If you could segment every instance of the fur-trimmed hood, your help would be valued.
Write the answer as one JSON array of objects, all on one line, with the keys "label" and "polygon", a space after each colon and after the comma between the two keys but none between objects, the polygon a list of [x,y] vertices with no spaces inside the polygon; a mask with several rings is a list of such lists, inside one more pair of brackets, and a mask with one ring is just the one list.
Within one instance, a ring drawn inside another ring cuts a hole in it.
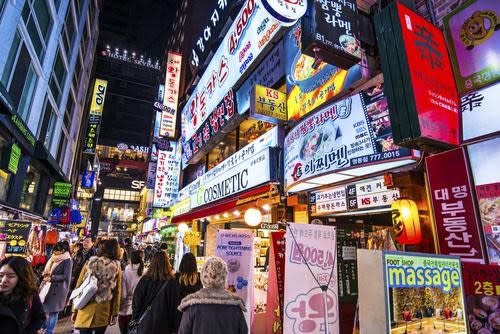
[{"label": "fur-trimmed hood", "polygon": [[178,308],[178,310],[182,312],[188,307],[193,305],[204,304],[232,305],[239,306],[243,312],[246,312],[246,308],[243,299],[235,294],[234,294],[223,289],[208,288],[204,288],[196,292],[185,297],[181,302]]},{"label": "fur-trimmed hood", "polygon": [[119,261],[110,259],[105,257],[97,256],[92,256],[88,261],[87,265],[90,273],[91,273],[97,278],[98,282],[98,289],[93,299],[98,303],[108,301],[113,299],[113,292],[116,286],[117,282],[117,277],[120,270],[120,265]]}]

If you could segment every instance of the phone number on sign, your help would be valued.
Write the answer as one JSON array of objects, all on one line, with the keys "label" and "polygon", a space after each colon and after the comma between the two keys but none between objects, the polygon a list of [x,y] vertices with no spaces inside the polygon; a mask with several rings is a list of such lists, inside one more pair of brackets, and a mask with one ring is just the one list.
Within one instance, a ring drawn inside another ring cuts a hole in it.
[{"label": "phone number on sign", "polygon": [[395,150],[393,151],[389,151],[370,155],[351,159],[351,166],[361,165],[362,164],[381,161],[390,159],[394,158],[398,158],[406,155],[407,150]]}]

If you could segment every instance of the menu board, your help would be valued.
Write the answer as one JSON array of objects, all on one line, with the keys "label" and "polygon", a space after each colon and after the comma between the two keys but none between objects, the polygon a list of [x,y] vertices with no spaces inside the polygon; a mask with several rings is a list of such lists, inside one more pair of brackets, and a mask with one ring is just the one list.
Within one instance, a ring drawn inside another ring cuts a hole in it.
[{"label": "menu board", "polygon": [[0,220],[0,241],[6,242],[6,254],[17,254],[21,255],[25,253],[27,245],[30,229],[31,231],[31,222],[26,221],[6,220]]}]

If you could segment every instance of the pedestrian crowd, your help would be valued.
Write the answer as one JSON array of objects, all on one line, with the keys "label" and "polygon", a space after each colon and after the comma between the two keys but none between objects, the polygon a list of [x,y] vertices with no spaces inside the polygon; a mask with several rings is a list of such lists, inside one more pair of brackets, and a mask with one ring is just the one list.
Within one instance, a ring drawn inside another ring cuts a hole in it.
[{"label": "pedestrian crowd", "polygon": [[37,275],[30,264],[24,257],[14,256],[4,258],[0,263],[0,334],[53,334],[60,317],[71,314],[75,334],[104,334],[108,326],[118,324],[121,334],[138,334],[173,333],[186,334],[197,333],[244,334],[248,332],[244,315],[245,307],[242,298],[224,289],[228,271],[226,263],[218,257],[207,258],[199,274],[195,256],[191,253],[185,254],[180,263],[178,272],[174,272],[165,249],[165,245],[138,250],[128,238],[121,247],[116,239],[102,239],[96,242],[89,235],[73,247],[66,241],[56,243],[52,249],[52,253],[41,273]]}]

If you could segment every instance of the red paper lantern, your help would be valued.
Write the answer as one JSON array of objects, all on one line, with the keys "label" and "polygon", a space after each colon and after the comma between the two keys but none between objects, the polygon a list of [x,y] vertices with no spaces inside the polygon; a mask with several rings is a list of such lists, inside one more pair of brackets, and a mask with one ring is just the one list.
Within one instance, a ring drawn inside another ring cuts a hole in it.
[{"label": "red paper lantern", "polygon": [[413,200],[405,199],[399,199],[394,201],[391,207],[392,211],[392,215],[393,225],[396,236],[396,241],[401,244],[406,245],[415,245],[420,243],[422,239],[421,225],[420,224],[418,209],[416,204]]}]

